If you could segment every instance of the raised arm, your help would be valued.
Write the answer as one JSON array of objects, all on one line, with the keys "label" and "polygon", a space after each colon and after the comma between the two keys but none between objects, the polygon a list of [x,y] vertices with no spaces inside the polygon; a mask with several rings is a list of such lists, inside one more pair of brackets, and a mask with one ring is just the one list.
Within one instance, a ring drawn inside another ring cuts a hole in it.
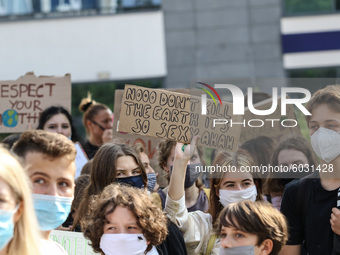
[{"label": "raised arm", "polygon": [[178,200],[183,197],[185,192],[184,189],[184,185],[187,165],[190,159],[191,155],[194,151],[196,146],[197,136],[195,136],[192,141],[190,145],[181,143],[178,142],[175,149],[175,156],[173,166],[169,187],[168,194],[172,200]]}]

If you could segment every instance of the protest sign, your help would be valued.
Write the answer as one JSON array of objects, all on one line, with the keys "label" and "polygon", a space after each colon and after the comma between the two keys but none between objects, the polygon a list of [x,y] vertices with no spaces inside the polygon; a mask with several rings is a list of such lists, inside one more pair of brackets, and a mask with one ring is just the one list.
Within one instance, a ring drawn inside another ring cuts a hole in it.
[{"label": "protest sign", "polygon": [[81,171],[83,167],[88,161],[88,160],[87,156],[82,147],[80,143],[78,142],[75,143],[75,147],[77,151],[77,152],[75,160],[76,168],[75,179],[80,176]]},{"label": "protest sign", "polygon": [[189,143],[191,138],[189,130],[190,120],[190,96],[185,94],[176,93],[163,90],[150,89],[131,85],[126,85],[124,91],[120,117],[118,128],[119,131],[128,132],[134,134],[146,135],[166,139]]},{"label": "protest sign", "polygon": [[[114,112],[113,135],[114,139],[118,138],[123,139],[127,144],[134,145],[138,143],[142,144],[153,168],[158,174],[158,183],[162,188],[168,185],[164,177],[165,172],[161,170],[158,164],[156,155],[157,151],[157,147],[161,139],[149,136],[140,135],[136,135],[124,132],[118,132],[118,121],[120,118],[121,107],[123,96],[124,90],[115,90]],[[172,91],[185,93],[189,94],[189,90],[185,89],[172,90]]]},{"label": "protest sign", "polygon": [[229,119],[233,118],[234,121],[241,121],[243,116],[232,116],[232,105],[228,103],[223,102],[217,105],[209,100],[207,103],[207,115],[201,115],[201,109],[200,98],[181,93],[158,89],[152,89],[130,85],[126,85],[124,91],[118,128],[119,131],[177,141],[188,143],[194,135],[199,135],[201,144],[206,147],[230,150],[235,151],[237,148],[240,132],[240,128],[231,128],[229,124],[214,126],[213,120],[222,118]]},{"label": "protest sign", "polygon": [[42,111],[49,106],[56,105],[62,106],[70,111],[71,107],[71,79],[69,74],[62,77],[46,76],[36,76],[32,73],[27,73],[27,74],[14,81],[0,81],[0,133],[14,133],[26,131],[30,125],[34,128],[38,125],[39,117]]},{"label": "protest sign", "polygon": [[91,255],[98,254],[100,253],[95,253],[92,248],[89,244],[90,241],[84,237],[82,233],[78,232],[64,231],[53,230],[50,234],[50,239],[60,244],[66,251],[69,255]]},{"label": "protest sign", "polygon": [[[277,143],[283,140],[288,137],[294,136],[300,136],[302,135],[298,124],[296,118],[293,105],[288,104],[286,108],[286,115],[284,116],[281,115],[281,98],[278,98],[277,105],[275,112],[269,115],[260,116],[252,113],[246,108],[244,119],[246,124],[242,128],[240,140],[241,144],[251,139],[255,138],[259,136],[266,136],[271,138]],[[272,98],[270,98],[265,100],[254,105],[254,108],[258,110],[263,110],[270,109],[272,105]],[[252,124],[249,126],[249,120],[252,120]]]}]

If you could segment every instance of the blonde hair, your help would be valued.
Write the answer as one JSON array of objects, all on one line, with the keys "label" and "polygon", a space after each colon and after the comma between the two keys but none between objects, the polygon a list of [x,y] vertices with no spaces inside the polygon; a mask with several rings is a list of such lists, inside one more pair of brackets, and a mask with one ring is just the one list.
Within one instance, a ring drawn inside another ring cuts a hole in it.
[{"label": "blonde hair", "polygon": [[14,156],[10,154],[8,150],[0,146],[0,177],[10,188],[15,198],[17,204],[19,204],[22,210],[22,214],[19,219],[15,224],[14,229],[14,235],[8,246],[8,255],[13,255],[17,254],[24,255],[33,255],[40,254],[39,243],[41,237],[33,207],[31,196],[31,192],[27,175],[19,163]]}]

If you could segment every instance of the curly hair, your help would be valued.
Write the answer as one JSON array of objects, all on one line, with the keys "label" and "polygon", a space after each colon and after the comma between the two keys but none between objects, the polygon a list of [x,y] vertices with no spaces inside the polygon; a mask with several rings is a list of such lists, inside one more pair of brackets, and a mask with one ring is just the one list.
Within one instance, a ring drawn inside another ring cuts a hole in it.
[{"label": "curly hair", "polygon": [[103,252],[100,248],[100,241],[104,230],[104,226],[107,222],[106,216],[114,211],[117,206],[120,206],[128,209],[137,217],[137,223],[142,230],[142,232],[149,244],[146,251],[150,251],[153,246],[161,244],[165,239],[168,233],[167,226],[167,218],[159,208],[155,205],[153,203],[151,199],[147,193],[135,188],[120,184],[111,184],[105,188],[102,193],[91,197],[89,207],[90,210],[86,216],[81,219],[81,226],[85,237],[89,239],[95,252]]},{"label": "curly hair", "polygon": [[46,155],[51,158],[59,158],[65,156],[67,156],[70,161],[74,161],[77,153],[73,142],[68,139],[63,135],[42,130],[31,130],[25,132],[21,134],[20,138],[13,146],[12,150],[16,154],[21,158],[25,158],[27,152],[38,152]]},{"label": "curly hair", "polygon": [[260,245],[264,240],[269,239],[273,241],[273,248],[269,255],[277,255],[283,246],[285,245],[288,238],[287,222],[284,216],[281,212],[274,208],[269,203],[261,201],[254,202],[247,200],[233,203],[223,209],[219,217],[216,230],[217,234],[220,234],[222,227],[231,227],[247,233],[253,234],[258,237],[258,241],[257,245]]}]

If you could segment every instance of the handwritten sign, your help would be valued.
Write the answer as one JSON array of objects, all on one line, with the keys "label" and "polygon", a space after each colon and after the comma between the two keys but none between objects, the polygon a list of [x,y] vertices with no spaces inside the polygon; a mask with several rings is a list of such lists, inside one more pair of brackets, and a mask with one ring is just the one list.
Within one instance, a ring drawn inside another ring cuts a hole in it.
[{"label": "handwritten sign", "polygon": [[93,255],[98,254],[100,253],[95,253],[92,248],[89,244],[90,241],[84,237],[82,233],[76,232],[64,231],[52,230],[51,234],[50,235],[50,239],[60,244],[66,251],[69,255]]},{"label": "handwritten sign", "polygon": [[[246,125],[242,128],[240,140],[242,144],[243,143],[251,139],[255,138],[259,136],[266,136],[271,138],[277,143],[283,140],[288,137],[294,136],[302,136],[300,129],[298,125],[294,126],[297,122],[293,106],[288,104],[286,109],[287,111],[285,116],[281,116],[281,98],[279,98],[277,104],[277,108],[275,112],[269,115],[263,116],[255,115],[246,109],[244,118]],[[255,109],[262,110],[270,109],[272,105],[272,97],[256,104],[254,106]],[[249,120],[260,120],[258,121],[252,121],[252,126],[247,125]],[[263,126],[259,127],[261,126],[263,122]]]},{"label": "handwritten sign", "polygon": [[42,76],[38,77],[31,73],[27,73],[27,74],[14,81],[0,81],[0,133],[13,133],[26,131],[29,125],[36,127],[38,123],[39,117],[42,111],[46,108],[53,105],[59,105],[64,107],[69,111],[71,108],[71,79],[69,74],[62,77],[52,77]]},{"label": "handwritten sign", "polygon": [[233,121],[242,121],[242,116],[232,116],[232,104],[224,102],[217,105],[208,99],[207,106],[207,115],[201,115],[201,102],[199,97],[189,95],[165,90],[145,88],[126,84],[123,96],[119,125],[119,131],[128,132],[134,134],[145,135],[188,143],[194,135],[199,135],[201,145],[205,147],[223,149],[235,151],[237,149],[240,132],[240,128],[232,128],[227,124],[218,126],[214,124],[214,119],[233,119]]},{"label": "handwritten sign", "polygon": [[[124,90],[119,90],[115,90],[114,113],[115,119],[114,117],[113,130],[113,139],[118,138],[123,139],[127,144],[134,145],[138,143],[142,144],[153,168],[158,174],[158,184],[162,187],[168,186],[168,184],[164,177],[165,172],[159,167],[156,155],[157,151],[157,147],[161,139],[149,136],[140,135],[123,132],[118,132],[118,121],[120,118],[121,107],[123,96]],[[180,89],[171,91],[178,92],[185,92],[189,95],[189,90],[185,89]]]},{"label": "handwritten sign", "polygon": [[[123,96],[123,101],[121,107],[121,114],[119,122],[118,130],[135,134],[145,135],[188,143],[190,142],[191,136],[189,131],[190,117],[190,96],[188,95],[162,90],[150,89],[126,84]],[[134,120],[132,126],[131,124],[132,120]]]}]

